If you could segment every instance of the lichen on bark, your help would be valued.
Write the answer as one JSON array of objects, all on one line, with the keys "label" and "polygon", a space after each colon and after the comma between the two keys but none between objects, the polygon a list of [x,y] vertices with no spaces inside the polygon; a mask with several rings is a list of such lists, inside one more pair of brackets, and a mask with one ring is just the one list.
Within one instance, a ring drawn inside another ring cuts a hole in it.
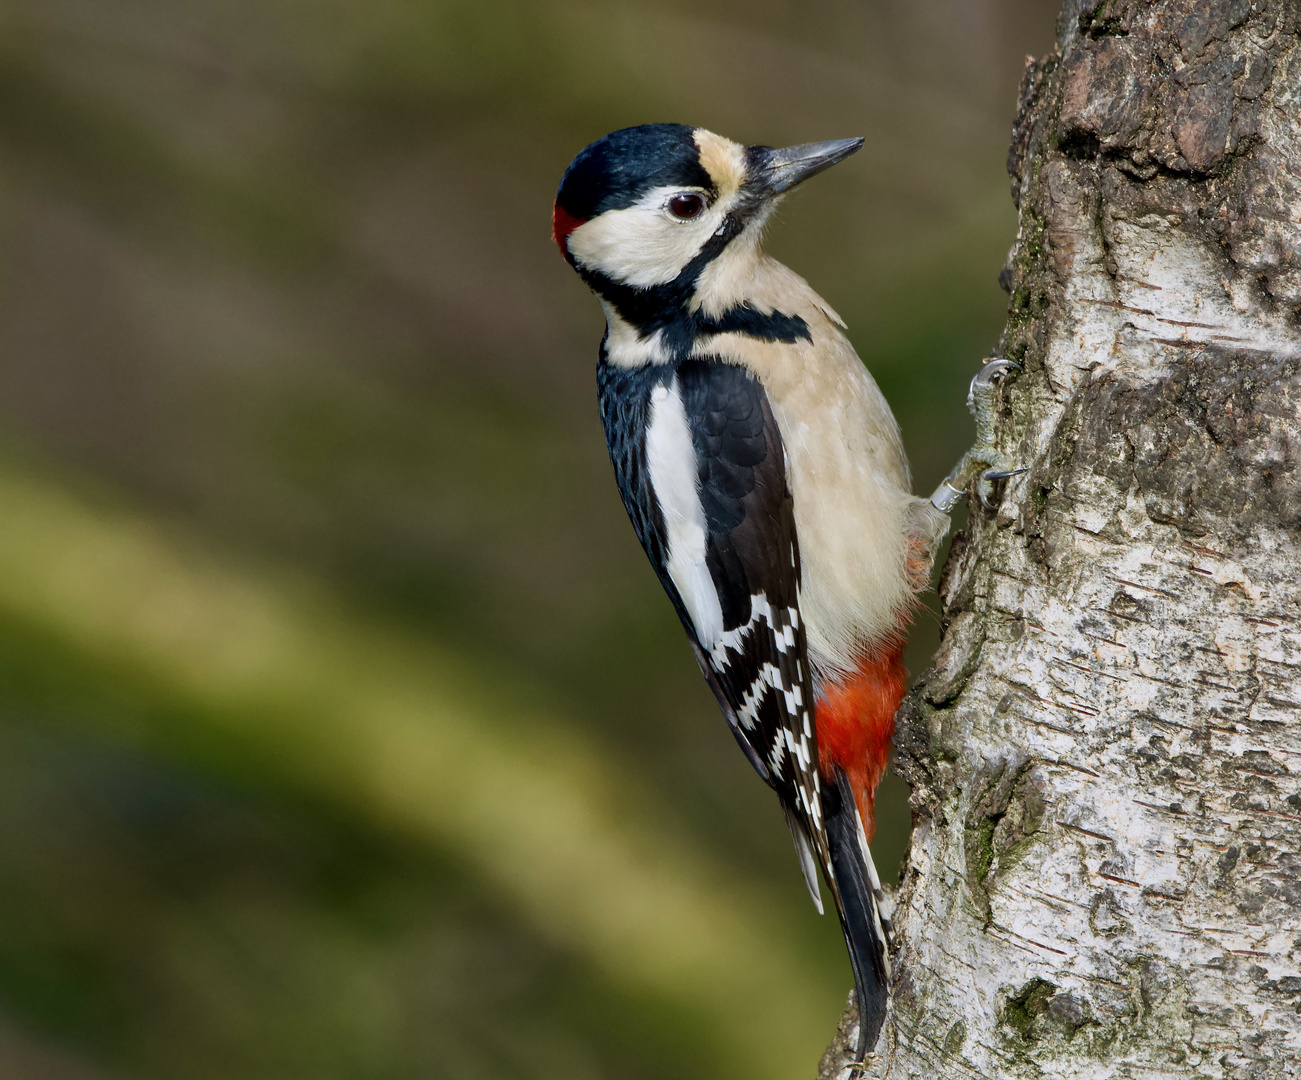
[{"label": "lichen on bark", "polygon": [[[1063,7],[1055,53],[1027,64],[1008,163],[1021,226],[1001,279],[1011,295],[1002,352],[1026,367],[1003,391],[1002,448],[1026,466],[989,513],[976,509],[942,576],[946,640],[899,714],[898,768],[913,788],[914,832],[898,907],[893,1013],[868,1077],[1279,1078],[1301,1076],[1301,331],[1301,4],[1276,0],[1072,0]],[[821,1066],[820,1078],[846,1077],[852,1009]]]}]

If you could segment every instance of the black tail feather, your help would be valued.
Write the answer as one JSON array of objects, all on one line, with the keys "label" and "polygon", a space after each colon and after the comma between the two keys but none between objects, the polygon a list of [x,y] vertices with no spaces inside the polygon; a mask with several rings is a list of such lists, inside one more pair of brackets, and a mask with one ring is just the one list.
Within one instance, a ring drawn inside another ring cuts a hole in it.
[{"label": "black tail feather", "polygon": [[859,1036],[856,1051],[859,1059],[876,1044],[885,1019],[888,1000],[888,965],[881,913],[878,908],[874,884],[875,874],[869,867],[870,856],[861,837],[861,826],[853,793],[845,775],[837,769],[836,783],[823,785],[822,805],[834,879],[832,884],[853,970],[859,1017]]}]

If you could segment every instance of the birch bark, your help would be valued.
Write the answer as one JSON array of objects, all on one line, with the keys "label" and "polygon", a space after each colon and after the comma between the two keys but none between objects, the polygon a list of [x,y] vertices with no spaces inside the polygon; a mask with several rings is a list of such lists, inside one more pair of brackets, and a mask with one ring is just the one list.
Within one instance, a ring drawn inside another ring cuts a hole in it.
[{"label": "birch bark", "polygon": [[[1030,472],[1009,482],[995,511],[974,511],[940,585],[947,621],[944,643],[899,716],[898,766],[913,788],[914,832],[897,914],[894,1013],[867,1077],[1301,1078],[1301,412],[1301,5],[1283,0],[1067,0],[1054,53],[1026,66],[1009,162],[1021,223],[1003,280],[1012,295],[1002,354],[1025,363],[1025,373],[1003,389],[1002,446]],[[821,1079],[844,1078],[850,1013],[821,1067]]]}]

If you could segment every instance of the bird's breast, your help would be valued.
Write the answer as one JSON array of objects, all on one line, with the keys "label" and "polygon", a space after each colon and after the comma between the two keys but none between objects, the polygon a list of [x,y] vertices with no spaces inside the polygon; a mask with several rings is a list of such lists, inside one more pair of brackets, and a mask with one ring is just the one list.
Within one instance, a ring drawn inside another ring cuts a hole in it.
[{"label": "bird's breast", "polygon": [[914,598],[915,576],[908,570],[920,537],[929,546],[942,530],[941,517],[928,503],[913,496],[898,427],[886,401],[827,307],[809,289],[807,296],[792,296],[788,304],[810,325],[812,340],[793,343],[763,341],[741,334],[720,334],[696,347],[752,369],[767,393],[784,443],[801,560],[801,608],[808,630],[810,660],[822,677],[852,672],[862,656],[899,634]]}]

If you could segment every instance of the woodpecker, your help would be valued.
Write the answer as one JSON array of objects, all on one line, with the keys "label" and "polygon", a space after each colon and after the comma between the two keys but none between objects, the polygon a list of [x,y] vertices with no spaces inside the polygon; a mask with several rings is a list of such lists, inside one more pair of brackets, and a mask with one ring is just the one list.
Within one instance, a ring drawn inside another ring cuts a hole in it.
[{"label": "woodpecker", "polygon": [[883,396],[846,337],[844,322],[804,279],[760,250],[763,227],[785,192],[861,149],[861,137],[779,148],[741,145],[704,129],[680,124],[650,124],[618,130],[581,150],[563,176],[553,208],[553,239],[566,259],[600,300],[607,321],[597,368],[600,413],[620,495],[633,527],[690,640],[696,659],[738,744],[759,776],[776,791],[812,901],[822,912],[819,869],[835,901],[851,961],[859,1014],[858,1057],[874,1047],[886,1017],[890,960],[879,878],[870,854],[876,789],[886,767],[897,708],[905,691],[904,634],[955,497],[975,466],[965,460],[931,501],[913,495],[899,428]]}]

